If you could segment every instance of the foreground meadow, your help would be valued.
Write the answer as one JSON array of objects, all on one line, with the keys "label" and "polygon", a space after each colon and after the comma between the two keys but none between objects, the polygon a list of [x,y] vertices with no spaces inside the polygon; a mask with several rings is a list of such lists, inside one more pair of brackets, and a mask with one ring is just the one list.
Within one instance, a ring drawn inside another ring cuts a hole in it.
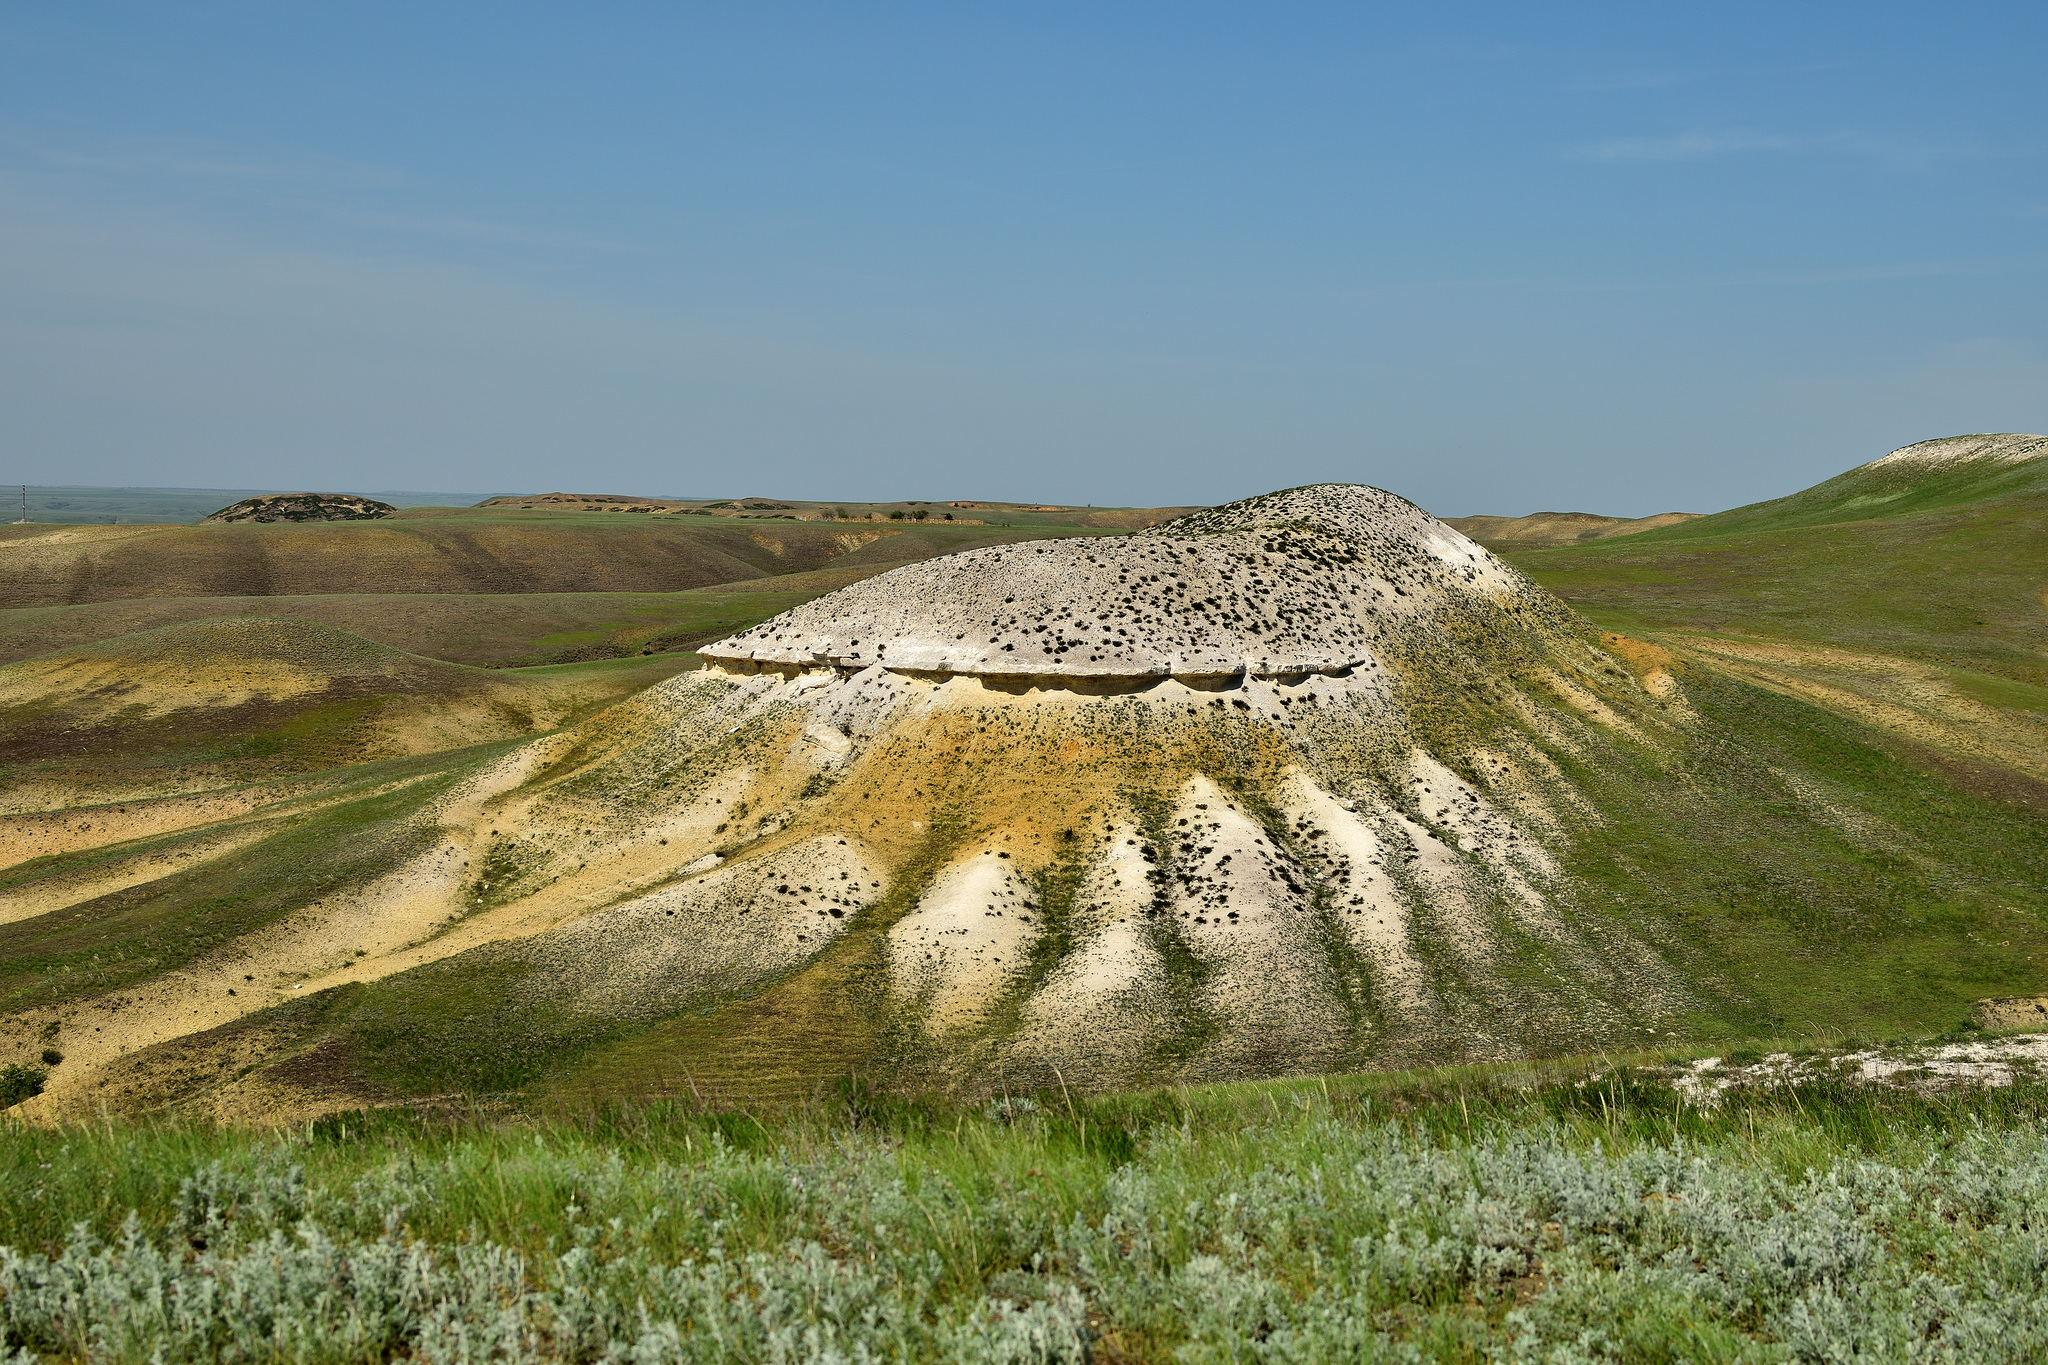
[{"label": "foreground meadow", "polygon": [[1285,1082],[1071,1101],[1057,1092],[969,1109],[845,1090],[778,1117],[655,1106],[545,1116],[397,1111],[334,1116],[285,1133],[126,1123],[0,1131],[0,1345],[14,1361],[1329,1361],[1333,1360],[1726,1361],[2034,1360],[2048,1354],[2048,1091],[2036,1083],[1932,1095],[1830,1082],[1728,1094],[1704,1111],[1675,1096],[1665,1075],[1619,1069],[1587,1076],[1471,1073]]}]

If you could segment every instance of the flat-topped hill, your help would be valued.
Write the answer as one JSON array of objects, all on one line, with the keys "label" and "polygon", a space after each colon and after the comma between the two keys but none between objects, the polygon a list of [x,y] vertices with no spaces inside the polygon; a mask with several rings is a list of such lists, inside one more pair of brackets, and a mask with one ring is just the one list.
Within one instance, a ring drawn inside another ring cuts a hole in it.
[{"label": "flat-topped hill", "polygon": [[259,494],[239,501],[204,518],[200,524],[267,523],[294,523],[374,520],[393,515],[398,509],[387,503],[355,495],[328,493]]},{"label": "flat-topped hill", "polygon": [[867,667],[973,675],[1143,681],[1341,673],[1375,666],[1373,643],[1451,614],[1483,620],[1514,611],[1545,612],[1541,593],[1482,548],[1396,495],[1358,485],[1317,485],[1197,512],[1118,540],[1063,540],[966,552],[900,568],[801,607],[699,652],[724,666]]}]

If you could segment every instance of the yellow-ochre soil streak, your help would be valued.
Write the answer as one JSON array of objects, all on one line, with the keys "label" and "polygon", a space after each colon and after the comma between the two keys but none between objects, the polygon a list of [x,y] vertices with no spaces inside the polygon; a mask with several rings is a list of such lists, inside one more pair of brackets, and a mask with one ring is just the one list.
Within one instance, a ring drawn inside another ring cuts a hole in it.
[{"label": "yellow-ochre soil streak", "polygon": [[98,806],[22,812],[0,817],[0,870],[33,860],[220,824],[302,796],[318,783],[306,782],[213,790],[155,799],[141,799]]},{"label": "yellow-ochre soil streak", "polygon": [[131,1052],[218,1027],[279,1002],[342,984],[378,979],[488,943],[538,934],[673,882],[688,864],[708,853],[723,810],[718,793],[738,793],[744,774],[706,790],[686,808],[592,851],[587,861],[528,896],[486,909],[475,909],[476,864],[497,826],[511,826],[531,794],[508,806],[499,799],[531,778],[564,739],[559,736],[518,749],[464,784],[433,814],[440,835],[429,849],[363,887],[313,903],[284,921],[243,936],[205,958],[135,987],[16,1016],[12,1023],[39,1027],[61,1020],[67,1060],[51,1074],[45,1094],[21,1108],[30,1117],[62,1113],[90,1095],[106,1066]]},{"label": "yellow-ochre soil streak", "polygon": [[276,818],[241,821],[222,828],[118,855],[89,867],[52,874],[0,890],[0,925],[25,920],[180,873],[259,842],[273,832]]}]

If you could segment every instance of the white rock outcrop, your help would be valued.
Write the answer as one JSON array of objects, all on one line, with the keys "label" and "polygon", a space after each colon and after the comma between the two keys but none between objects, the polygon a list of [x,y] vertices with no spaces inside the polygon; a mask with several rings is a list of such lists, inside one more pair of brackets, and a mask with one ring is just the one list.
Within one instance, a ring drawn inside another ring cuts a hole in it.
[{"label": "white rock outcrop", "polygon": [[1057,540],[983,548],[907,566],[836,592],[698,651],[716,666],[732,671],[820,668],[1099,681],[1140,685],[1170,677],[1191,681],[1345,673],[1375,666],[1375,643],[1387,633],[1447,617],[1481,597],[1496,605],[1547,601],[1526,579],[1481,547],[1403,498],[1363,485],[1315,485],[1193,514],[1131,536]]},{"label": "white rock outcrop", "polygon": [[2048,436],[2022,433],[2001,433],[1940,438],[1916,443],[1898,449],[1863,466],[1868,469],[1908,465],[1938,467],[1970,460],[1983,460],[2002,465],[2012,465],[2048,456]]}]

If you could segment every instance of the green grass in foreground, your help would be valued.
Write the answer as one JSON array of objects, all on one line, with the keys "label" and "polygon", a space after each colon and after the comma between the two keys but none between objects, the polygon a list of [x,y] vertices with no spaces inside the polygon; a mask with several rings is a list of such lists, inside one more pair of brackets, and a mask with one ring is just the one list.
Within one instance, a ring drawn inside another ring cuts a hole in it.
[{"label": "green grass in foreground", "polygon": [[1625,1070],[1546,1082],[1508,1072],[1336,1078],[1070,1100],[1055,1093],[967,1110],[844,1092],[777,1119],[653,1106],[541,1119],[390,1112],[338,1115],[280,1135],[160,1125],[0,1131],[0,1345],[59,1359],[195,1361],[626,1361],[2033,1360],[2048,1349],[2048,1094],[2034,1086],[1938,1097],[1822,1086],[1730,1097],[1708,1114],[1682,1106],[1665,1086]]}]

